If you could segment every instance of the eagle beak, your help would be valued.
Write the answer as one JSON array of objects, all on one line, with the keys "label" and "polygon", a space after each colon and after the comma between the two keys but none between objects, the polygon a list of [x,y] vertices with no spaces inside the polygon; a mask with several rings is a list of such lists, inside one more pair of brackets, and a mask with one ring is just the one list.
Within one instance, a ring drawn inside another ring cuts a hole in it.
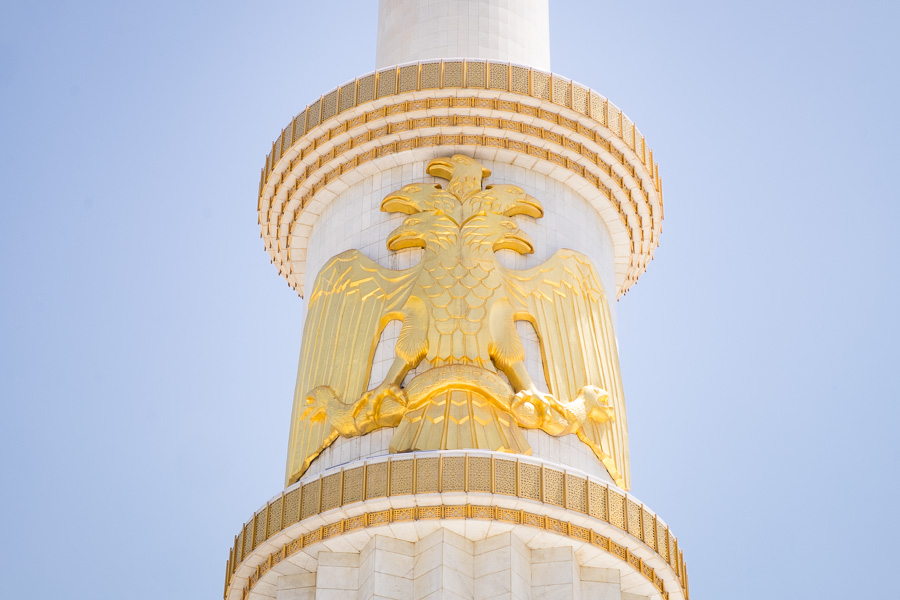
[{"label": "eagle beak", "polygon": [[[443,178],[448,180],[452,179],[453,173],[456,167],[453,163],[451,158],[438,158],[430,161],[425,171],[430,175]],[[483,178],[489,177],[492,173],[489,169],[482,167],[481,176]],[[461,155],[456,155],[462,160],[468,158]],[[471,158],[464,164],[471,164]]]},{"label": "eagle beak", "polygon": [[381,211],[391,213],[398,212],[406,214],[414,214],[420,211],[416,201],[409,196],[397,193],[386,196],[380,206]]},{"label": "eagle beak", "polygon": [[452,178],[452,174],[455,168],[453,164],[447,159],[438,158],[430,161],[427,167],[426,172],[430,175],[449,180]]},{"label": "eagle beak", "polygon": [[517,202],[506,214],[506,216],[526,215],[535,218],[541,218],[544,214],[542,205],[537,199],[526,194],[525,197]]},{"label": "eagle beak", "polygon": [[493,250],[507,249],[515,251],[520,254],[532,254],[534,250],[533,242],[529,236],[519,228],[513,232],[507,233],[497,242],[493,246]]},{"label": "eagle beak", "polygon": [[395,251],[408,248],[420,247],[425,248],[425,241],[421,233],[402,224],[388,236],[387,243],[387,248],[392,251]]}]

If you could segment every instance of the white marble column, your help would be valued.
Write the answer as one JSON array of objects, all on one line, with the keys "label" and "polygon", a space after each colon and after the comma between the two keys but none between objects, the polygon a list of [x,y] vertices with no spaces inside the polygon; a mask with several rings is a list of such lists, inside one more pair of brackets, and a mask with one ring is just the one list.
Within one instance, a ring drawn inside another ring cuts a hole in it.
[{"label": "white marble column", "polygon": [[379,12],[377,53],[377,69],[402,63],[437,58],[478,58],[517,63],[548,71],[550,67],[548,0],[379,0]]}]

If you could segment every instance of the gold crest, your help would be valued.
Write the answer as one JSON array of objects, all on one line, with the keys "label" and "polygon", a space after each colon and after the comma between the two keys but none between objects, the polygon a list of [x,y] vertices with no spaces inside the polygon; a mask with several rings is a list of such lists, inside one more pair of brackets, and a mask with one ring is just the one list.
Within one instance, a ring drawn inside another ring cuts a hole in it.
[{"label": "gold crest", "polygon": [[[474,448],[530,454],[531,450],[520,428],[540,429],[553,436],[575,434],[595,452],[620,488],[628,488],[627,428],[617,353],[607,298],[593,265],[583,254],[562,249],[540,266],[521,271],[503,268],[493,253],[501,249],[532,254],[534,245],[514,220],[519,215],[541,218],[542,204],[514,185],[481,186],[490,172],[473,159],[458,155],[429,162],[427,173],[450,181],[446,186],[430,183],[410,184],[384,198],[380,209],[409,215],[386,241],[390,251],[419,246],[425,251],[419,264],[407,270],[387,270],[354,249],[335,256],[321,269],[310,295],[292,416],[287,469],[288,485],[299,479],[319,453],[339,436],[363,435],[381,427],[396,427],[390,452]],[[366,391],[375,350],[385,325],[394,319],[402,322],[393,362],[382,384]],[[537,389],[524,365],[525,350],[514,323],[528,320],[538,333],[547,391]],[[418,374],[402,387],[408,373],[418,366]]]}]

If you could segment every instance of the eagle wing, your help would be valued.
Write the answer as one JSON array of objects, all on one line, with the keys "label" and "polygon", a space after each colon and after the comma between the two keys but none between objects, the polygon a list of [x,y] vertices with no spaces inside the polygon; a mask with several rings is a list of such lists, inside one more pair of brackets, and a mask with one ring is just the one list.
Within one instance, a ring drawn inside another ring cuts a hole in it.
[{"label": "eagle wing", "polygon": [[516,319],[528,318],[535,326],[539,338],[545,375],[551,393],[563,404],[574,400],[584,386],[591,385],[601,388],[609,394],[609,404],[615,416],[602,424],[588,419],[578,431],[578,436],[591,447],[619,486],[629,489],[629,470],[626,417],[617,349],[608,301],[596,270],[586,256],[570,250],[560,250],[538,267],[520,271],[506,270],[506,280],[509,286],[510,300],[516,312]]},{"label": "eagle wing", "polygon": [[382,331],[394,312],[400,308],[408,295],[418,268],[396,271],[383,268],[357,250],[350,250],[334,257],[320,270],[310,295],[300,354],[300,364],[294,397],[288,453],[286,481],[289,485],[300,478],[314,458],[339,435],[321,412],[316,410],[317,387],[328,386],[335,397],[346,404],[354,404],[365,391],[369,380],[373,356]]}]

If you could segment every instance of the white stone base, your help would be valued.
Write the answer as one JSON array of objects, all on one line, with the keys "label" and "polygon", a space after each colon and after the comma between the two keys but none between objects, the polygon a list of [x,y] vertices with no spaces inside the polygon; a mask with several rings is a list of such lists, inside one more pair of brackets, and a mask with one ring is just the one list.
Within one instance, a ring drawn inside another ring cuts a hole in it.
[{"label": "white stone base", "polygon": [[250,599],[272,598],[272,591],[276,600],[366,600],[373,599],[420,600],[440,598],[486,600],[542,600],[565,599],[619,600],[660,599],[662,594],[640,595],[623,591],[619,569],[594,567],[581,564],[578,556],[571,546],[542,547],[532,534],[524,539],[516,529],[474,541],[445,527],[441,527],[414,542],[383,535],[373,535],[360,551],[340,552],[322,550],[317,553],[317,569],[312,572],[278,576],[277,587],[270,587],[266,593],[251,592]]},{"label": "white stone base", "polygon": [[[687,575],[681,547],[666,523],[635,498],[611,484],[560,465],[517,455],[479,451],[432,451],[363,460],[305,478],[268,502],[241,528],[228,555],[225,600],[296,598],[570,598],[651,598],[663,600],[686,600]],[[389,564],[392,570],[378,569],[380,564]]]}]

